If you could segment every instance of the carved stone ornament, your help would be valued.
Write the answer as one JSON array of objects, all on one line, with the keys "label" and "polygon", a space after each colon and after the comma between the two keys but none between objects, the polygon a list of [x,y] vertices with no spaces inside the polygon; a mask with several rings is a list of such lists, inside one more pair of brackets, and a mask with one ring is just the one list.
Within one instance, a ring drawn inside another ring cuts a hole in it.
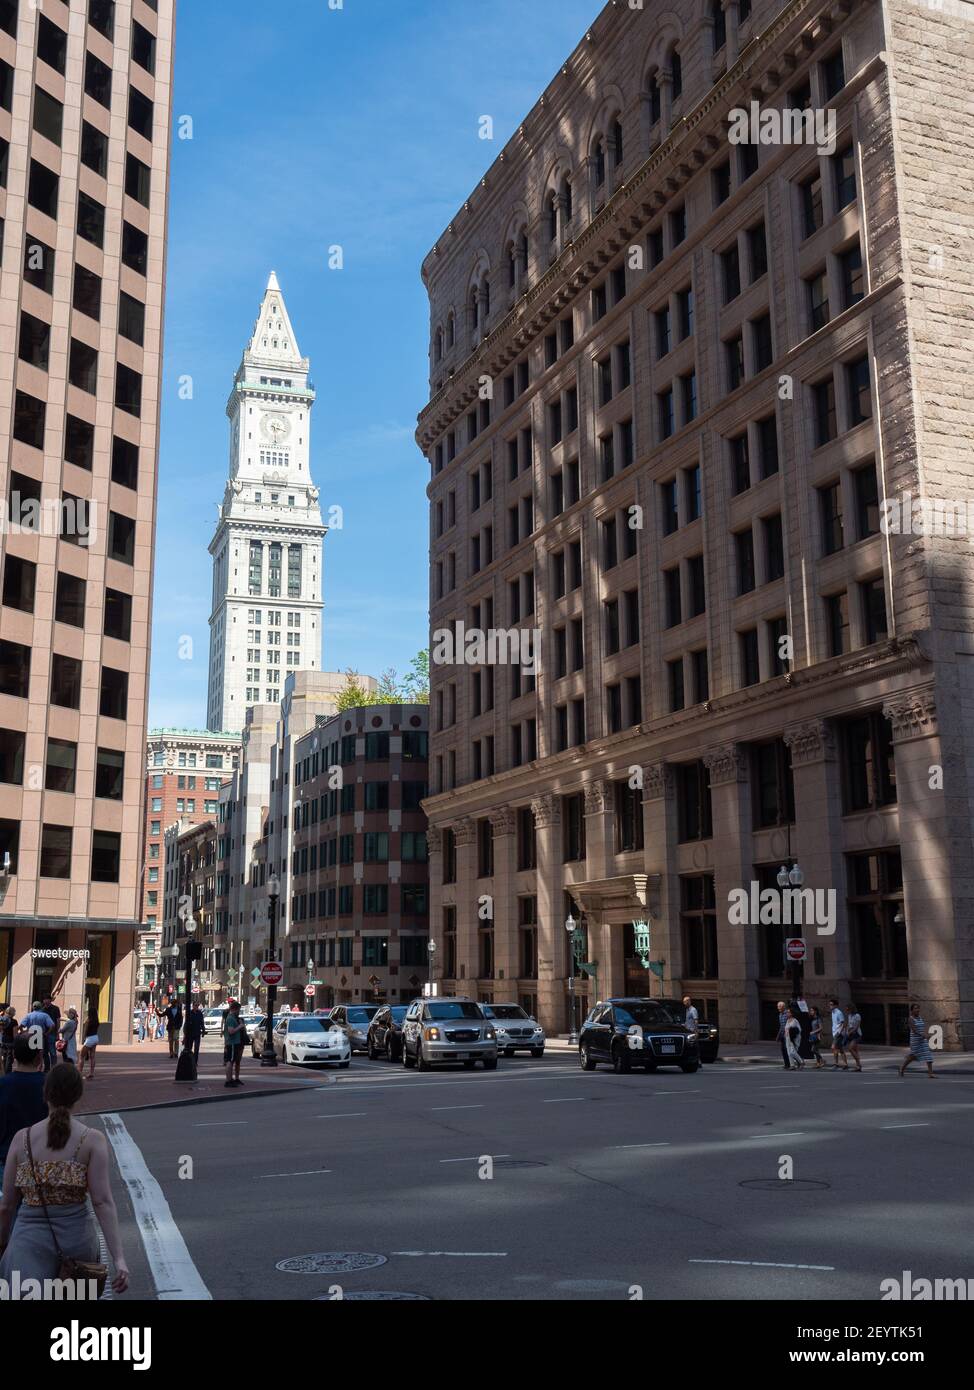
[{"label": "carved stone ornament", "polygon": [[596,779],[585,784],[584,788],[585,814],[590,815],[604,813],[607,807],[606,784],[602,779]]},{"label": "carved stone ornament", "polygon": [[937,735],[939,731],[936,704],[931,691],[919,691],[884,702],[883,713],[891,721],[894,740],[898,742]]},{"label": "carved stone ornament", "polygon": [[648,765],[644,768],[644,800],[648,801],[660,799],[672,793],[674,784],[672,768],[666,762],[661,762]]},{"label": "carved stone ornament", "polygon": [[711,787],[745,781],[747,774],[746,761],[738,746],[731,743],[704,753],[703,760],[710,773]]},{"label": "carved stone ornament", "polygon": [[491,810],[489,814],[494,836],[509,835],[514,833],[516,828],[516,812],[508,807]]},{"label": "carved stone ornament", "polygon": [[532,809],[537,829],[545,829],[560,823],[560,800],[551,793],[546,793],[532,802]]},{"label": "carved stone ornament", "polygon": [[835,756],[835,741],[830,726],[823,720],[813,720],[785,729],[783,740],[791,752],[793,767],[824,761],[832,761]]},{"label": "carved stone ornament", "polygon": [[453,826],[456,848],[467,847],[475,841],[476,829],[474,821],[468,817],[457,821]]}]

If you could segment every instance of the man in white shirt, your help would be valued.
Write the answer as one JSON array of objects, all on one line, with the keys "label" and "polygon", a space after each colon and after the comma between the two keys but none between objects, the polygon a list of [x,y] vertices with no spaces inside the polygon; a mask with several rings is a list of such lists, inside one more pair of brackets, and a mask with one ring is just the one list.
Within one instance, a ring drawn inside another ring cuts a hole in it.
[{"label": "man in white shirt", "polygon": [[834,1058],[833,1069],[839,1069],[839,1058],[842,1058],[842,1068],[848,1070],[848,1064],[845,1054],[845,1049],[847,1041],[847,1027],[845,1014],[839,1005],[837,999],[831,998],[828,1003],[831,1011],[832,1045],[831,1050]]},{"label": "man in white shirt", "polygon": [[686,1011],[685,1019],[686,1027],[692,1031],[696,1032],[698,1027],[698,1012],[692,1004],[690,996],[685,996],[682,1001]]}]

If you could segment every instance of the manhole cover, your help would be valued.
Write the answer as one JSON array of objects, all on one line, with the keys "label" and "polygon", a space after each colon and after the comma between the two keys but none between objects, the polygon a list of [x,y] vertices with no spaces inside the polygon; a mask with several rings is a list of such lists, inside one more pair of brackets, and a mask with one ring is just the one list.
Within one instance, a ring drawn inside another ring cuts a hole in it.
[{"label": "manhole cover", "polygon": [[494,1164],[494,1168],[533,1168],[549,1166],[546,1162],[541,1161],[521,1160],[497,1160]]},{"label": "manhole cover", "polygon": [[334,1299],[327,1295],[317,1296],[313,1301],[432,1301],[428,1296],[410,1292],[374,1290],[376,1291],[360,1291],[345,1293],[341,1299]]},{"label": "manhole cover", "polygon": [[803,1191],[826,1190],[830,1188],[830,1184],[824,1181],[816,1180],[786,1179],[764,1178],[765,1179],[746,1180],[739,1183],[740,1187],[757,1190],[773,1191],[787,1189]]},{"label": "manhole cover", "polygon": [[359,1252],[322,1252],[297,1257],[293,1257],[277,1262],[276,1269],[282,1272],[301,1274],[336,1274],[349,1273],[372,1268],[385,1264],[387,1260],[386,1256]]}]

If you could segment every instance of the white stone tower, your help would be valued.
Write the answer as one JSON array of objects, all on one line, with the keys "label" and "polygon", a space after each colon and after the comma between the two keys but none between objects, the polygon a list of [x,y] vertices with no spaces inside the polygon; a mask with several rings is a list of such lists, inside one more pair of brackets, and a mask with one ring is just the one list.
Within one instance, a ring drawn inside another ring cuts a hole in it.
[{"label": "white stone tower", "polygon": [[321,669],[322,607],[322,541],[326,533],[309,467],[310,417],[316,394],[309,379],[309,361],[301,356],[276,275],[271,272],[255,328],[242,359],[227,406],[231,435],[229,477],[216,531],[209,548],[213,562],[207,728],[218,731],[241,731],[247,707],[281,700],[287,675],[293,671]]}]

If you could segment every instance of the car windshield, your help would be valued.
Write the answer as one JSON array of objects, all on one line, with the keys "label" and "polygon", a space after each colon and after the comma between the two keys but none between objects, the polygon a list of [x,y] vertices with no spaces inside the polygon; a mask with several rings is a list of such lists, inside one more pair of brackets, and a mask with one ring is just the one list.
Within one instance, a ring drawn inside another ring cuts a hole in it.
[{"label": "car windshield", "polygon": [[618,1005],[614,1006],[615,1021],[625,1026],[636,1024],[644,1028],[666,1028],[676,1022],[667,1009],[656,1003],[638,1003],[623,1007]]},{"label": "car windshield", "polygon": [[484,1007],[484,1011],[488,1017],[503,1020],[525,1020],[530,1016],[518,1005],[489,1005]]},{"label": "car windshield", "polygon": [[350,1024],[362,1026],[367,1025],[378,1011],[380,1006],[366,1007],[352,1008],[347,1011],[347,1019]]},{"label": "car windshield", "polygon": [[390,1011],[393,1021],[400,1023],[403,1021],[408,1010],[408,1006],[395,1006],[390,1009]]},{"label": "car windshield", "polygon": [[329,1021],[320,1017],[310,1016],[296,1018],[292,1016],[289,1023],[288,1031],[292,1033],[299,1032],[309,1033],[326,1032],[330,1031]]},{"label": "car windshield", "polygon": [[426,1018],[433,1020],[470,1019],[480,1019],[482,1015],[479,1005],[471,1001],[444,1001],[430,1004],[426,1006]]}]

